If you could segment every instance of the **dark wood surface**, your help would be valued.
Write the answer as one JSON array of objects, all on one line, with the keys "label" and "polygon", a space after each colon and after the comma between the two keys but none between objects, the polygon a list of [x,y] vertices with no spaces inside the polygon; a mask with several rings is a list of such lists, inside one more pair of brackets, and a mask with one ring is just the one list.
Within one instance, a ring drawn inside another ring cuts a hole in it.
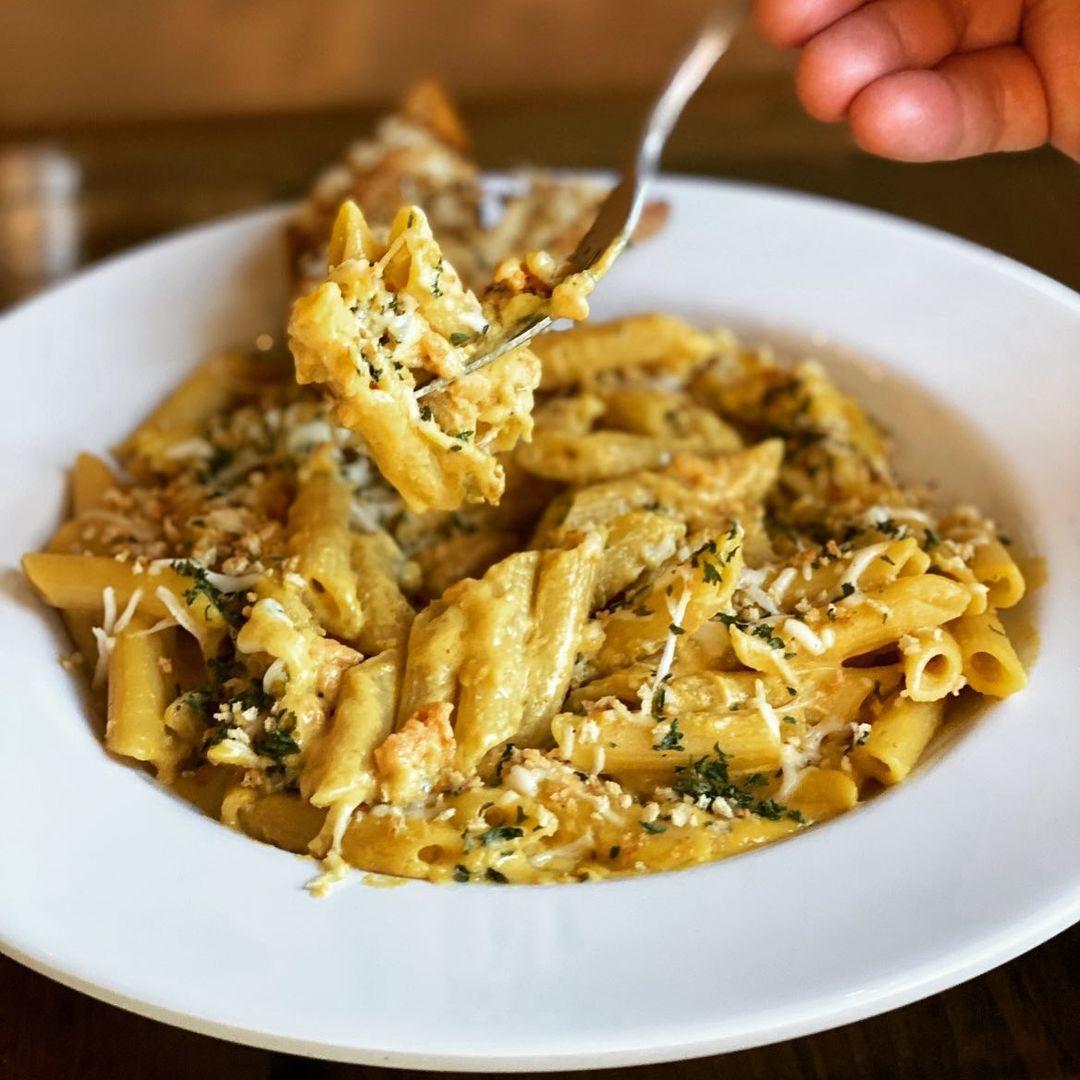
[{"label": "dark wood surface", "polygon": [[[801,117],[785,84],[750,80],[737,88],[705,94],[685,119],[666,160],[672,169],[797,188],[876,207],[954,232],[1023,261],[1072,286],[1080,288],[1080,168],[1050,151],[935,166],[902,166],[874,160],[853,151],[841,129],[820,127]],[[952,990],[882,1016],[805,1038],[717,1058],[617,1072],[652,1080],[694,1080],[875,1077],[1080,1077],[1080,928],[1075,927],[1025,956]],[[89,261],[177,227],[298,193],[317,168],[371,122],[368,112],[341,112],[58,130],[0,131],[0,146],[48,141],[73,153],[83,168],[84,260]],[[316,1062],[234,1045],[170,1028],[109,1007],[0,958],[0,1080],[164,1080],[194,1077],[271,1080],[360,1077],[392,1080],[389,1071]],[[634,129],[641,101],[621,98],[583,103],[533,102],[490,104],[470,109],[479,160],[494,168],[527,162],[606,167]],[[5,889],[33,868],[5,868]]]}]

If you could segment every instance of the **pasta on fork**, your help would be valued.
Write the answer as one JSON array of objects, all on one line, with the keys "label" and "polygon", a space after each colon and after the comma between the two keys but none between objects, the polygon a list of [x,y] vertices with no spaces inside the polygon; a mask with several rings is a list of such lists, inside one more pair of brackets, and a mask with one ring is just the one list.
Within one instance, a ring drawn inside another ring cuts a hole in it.
[{"label": "pasta on fork", "polygon": [[[500,265],[482,303],[467,287],[442,254],[421,209],[403,206],[392,222],[386,244],[377,241],[356,204],[346,201],[335,221],[329,247],[330,272],[326,281],[295,301],[288,328],[299,382],[325,384],[334,402],[334,419],[363,436],[376,465],[413,511],[454,509],[467,501],[499,502],[505,477],[496,455],[531,434],[532,395],[541,375],[538,358],[527,348],[516,349],[480,371],[462,374],[469,356],[484,349],[492,329],[512,329],[542,314],[581,319],[589,313],[585,297],[594,284],[591,274],[578,274],[551,286],[556,264],[549,257],[536,253]],[[418,403],[413,391],[433,377],[457,380]]]}]

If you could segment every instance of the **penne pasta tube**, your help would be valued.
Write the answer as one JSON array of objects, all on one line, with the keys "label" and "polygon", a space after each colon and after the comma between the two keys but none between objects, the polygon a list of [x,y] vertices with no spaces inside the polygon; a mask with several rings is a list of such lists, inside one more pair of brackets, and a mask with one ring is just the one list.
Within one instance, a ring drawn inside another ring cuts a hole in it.
[{"label": "penne pasta tube", "polygon": [[688,560],[670,568],[639,596],[603,620],[604,642],[596,661],[597,670],[604,673],[611,672],[659,651],[671,634],[678,636],[695,632],[718,612],[728,605],[742,569],[742,530],[736,524],[726,533],[698,544]]},{"label": "penne pasta tube", "polygon": [[913,701],[923,702],[934,701],[956,692],[964,685],[963,665],[960,649],[954,637],[941,627],[930,631],[919,631],[900,640],[905,686],[904,694]]},{"label": "penne pasta tube", "polygon": [[603,324],[572,329],[560,334],[541,336],[532,343],[542,363],[541,390],[565,389],[576,385],[590,376],[605,371],[663,364],[665,370],[687,369],[703,361],[714,349],[714,339],[679,319],[668,315],[652,314],[631,317]]},{"label": "penne pasta tube", "polygon": [[511,737],[517,746],[541,746],[550,740],[550,720],[560,708],[569,687],[583,625],[588,617],[603,545],[599,535],[591,533],[578,546],[568,551],[546,551],[541,556],[531,616],[532,624],[523,659],[528,669],[520,725]]},{"label": "penne pasta tube", "polygon": [[73,516],[77,517],[86,511],[101,506],[106,493],[117,486],[116,476],[108,464],[96,456],[85,452],[78,455],[72,471],[72,508]]},{"label": "penne pasta tube", "polygon": [[479,582],[464,582],[450,590],[448,597],[460,589],[459,598],[465,621],[465,643],[458,678],[459,685],[454,730],[457,743],[456,767],[468,776],[488,752],[511,738],[519,727],[526,700],[529,672],[523,659],[530,629],[530,610],[540,559],[540,552],[524,552],[497,563]]},{"label": "penne pasta tube", "polygon": [[296,563],[296,572],[307,581],[306,599],[324,625],[335,635],[349,641],[356,640],[364,619],[358,595],[358,576],[352,565],[353,538],[349,525],[352,502],[350,492],[339,476],[329,445],[322,444],[300,470],[300,483],[288,517],[289,551]]},{"label": "penne pasta tube", "polygon": [[803,771],[794,790],[787,800],[788,808],[797,812],[809,821],[823,821],[853,808],[858,801],[858,788],[852,776],[838,769],[809,767]]},{"label": "penne pasta tube", "polygon": [[348,669],[342,676],[338,699],[328,728],[320,737],[304,766],[300,788],[302,794],[318,807],[344,806],[350,812],[363,802],[371,801],[376,792],[375,748],[392,732],[397,705],[401,658],[397,652],[389,650]]},{"label": "penne pasta tube", "polygon": [[462,607],[439,599],[427,607],[414,619],[410,632],[397,721],[400,727],[423,706],[432,702],[451,702],[455,700],[457,678],[465,645],[466,619]]},{"label": "penne pasta tube", "polygon": [[363,620],[357,635],[357,647],[368,656],[405,645],[415,612],[398,585],[404,559],[391,538],[383,532],[353,536],[351,550],[351,563],[355,575],[358,603]]},{"label": "penne pasta tube", "polygon": [[150,635],[137,632],[147,627],[147,621],[135,617],[129,624],[128,628],[114,638],[108,663],[108,698],[105,742],[108,749],[117,754],[150,764],[164,781],[170,782],[187,749],[174,738],[165,726],[165,712],[171,697],[171,686],[161,662],[168,658],[173,631]]},{"label": "penne pasta tube", "polygon": [[305,853],[322,828],[326,812],[297,796],[284,793],[272,793],[261,797],[252,791],[253,798],[241,798],[235,809],[235,826],[254,839],[297,854]]},{"label": "penne pasta tube", "polygon": [[871,730],[864,743],[852,752],[852,763],[859,772],[886,785],[892,785],[904,780],[919,759],[942,721],[944,706],[942,701],[915,701],[897,694],[886,702],[881,712],[872,722]]},{"label": "penne pasta tube", "polygon": [[711,755],[717,746],[728,756],[730,769],[734,774],[775,771],[779,763],[779,743],[776,735],[761,713],[755,710],[691,712],[680,713],[676,721],[675,738],[664,739],[664,725],[654,716],[627,715],[625,710],[596,710],[588,718],[562,713],[552,721],[552,732],[563,758],[582,771],[603,773],[637,787],[643,782],[653,785],[672,780],[677,767],[685,766],[690,760]]},{"label": "penne pasta tube", "polygon": [[989,606],[996,609],[1005,609],[1016,605],[1024,596],[1026,589],[1025,578],[1006,547],[999,540],[993,539],[976,546],[969,565],[976,580],[987,588],[986,600]]},{"label": "penne pasta tube", "polygon": [[70,611],[101,611],[103,604],[103,592],[112,588],[118,608],[126,607],[137,590],[140,594],[138,610],[157,619],[174,618],[197,636],[219,634],[225,630],[227,624],[215,603],[202,592],[190,593],[192,580],[171,568],[150,568],[138,574],[133,566],[105,556],[85,556],[48,553],[31,553],[23,557],[24,572],[47,605]]},{"label": "penne pasta tube", "polygon": [[1027,676],[1002,624],[994,612],[988,611],[980,615],[966,615],[950,624],[948,628],[957,643],[962,657],[963,671],[969,685],[977,692],[996,697],[1005,697],[1022,689],[1027,685]]}]

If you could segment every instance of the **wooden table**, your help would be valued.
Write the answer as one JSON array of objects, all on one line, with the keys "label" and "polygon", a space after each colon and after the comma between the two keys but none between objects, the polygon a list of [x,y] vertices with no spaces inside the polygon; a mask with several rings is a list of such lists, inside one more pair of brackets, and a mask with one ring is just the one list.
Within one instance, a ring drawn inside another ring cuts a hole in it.
[{"label": "wooden table", "polygon": [[[800,115],[785,84],[750,81],[704,95],[687,116],[666,158],[671,169],[799,188],[883,209],[955,232],[1020,260],[1080,288],[1080,169],[1050,152],[926,167],[897,166],[853,152],[841,129],[817,127]],[[712,1059],[625,1071],[652,1080],[745,1078],[944,1077],[1080,1077],[1080,928],[1076,927],[1025,956],[951,991],[873,1019],[786,1043]],[[316,168],[371,122],[363,110],[302,115],[49,131],[0,132],[0,144],[48,140],[73,153],[83,166],[84,258],[88,261],[182,225],[299,193]],[[197,1077],[261,1080],[361,1077],[391,1080],[389,1071],[308,1061],[195,1036],[106,1006],[0,958],[0,1079],[5,1080],[162,1080]],[[624,99],[588,103],[503,103],[470,109],[479,160],[495,168],[531,161],[596,167],[609,165],[633,130],[642,102]],[[27,869],[8,867],[9,886]]]}]

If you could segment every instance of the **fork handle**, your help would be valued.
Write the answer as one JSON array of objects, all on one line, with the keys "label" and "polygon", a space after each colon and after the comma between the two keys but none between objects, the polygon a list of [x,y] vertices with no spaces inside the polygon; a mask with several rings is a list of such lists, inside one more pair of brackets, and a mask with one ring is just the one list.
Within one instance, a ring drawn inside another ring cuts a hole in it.
[{"label": "fork handle", "polygon": [[637,226],[645,200],[646,188],[658,172],[664,146],[685,106],[728,47],[744,21],[750,0],[725,0],[712,10],[693,41],[673,70],[646,117],[633,156],[625,167],[619,182],[608,194],[588,232],[568,260],[574,270],[584,270],[593,264],[607,248],[613,237],[617,237],[621,247],[627,242]]},{"label": "fork handle", "polygon": [[728,47],[742,24],[749,0],[728,0],[716,7],[708,16],[695,39],[679,61],[654,103],[642,128],[632,168],[640,182],[651,180],[658,170],[663,148],[683,109]]}]

